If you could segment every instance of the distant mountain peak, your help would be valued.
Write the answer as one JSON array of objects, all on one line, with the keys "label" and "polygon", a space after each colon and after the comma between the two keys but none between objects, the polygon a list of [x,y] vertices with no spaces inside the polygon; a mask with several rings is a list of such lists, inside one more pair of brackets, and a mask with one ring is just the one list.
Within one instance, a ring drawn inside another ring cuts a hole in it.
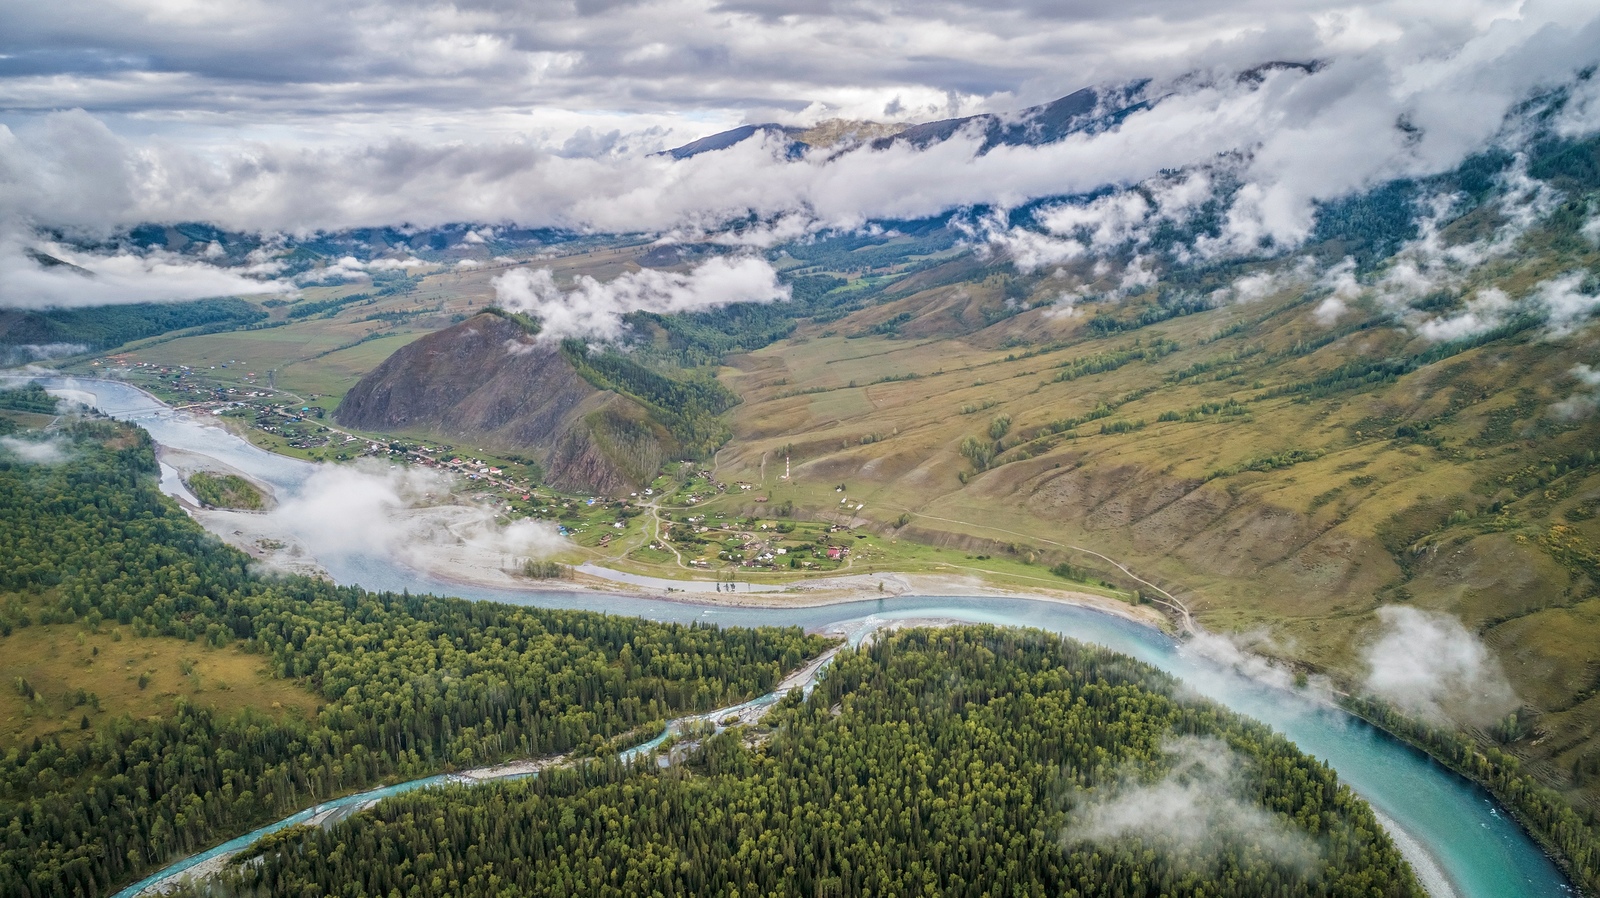
[{"label": "distant mountain peak", "polygon": [[1051,144],[1075,133],[1105,130],[1148,104],[1138,98],[1148,81],[1138,81],[1121,88],[1105,89],[1086,88],[1044,104],[1005,114],[989,113],[922,123],[886,123],[859,120],[831,119],[806,127],[769,123],[745,125],[702,138],[661,153],[679,160],[728,148],[760,135],[778,135],[788,141],[787,155],[796,159],[812,148],[848,151],[862,145],[882,150],[905,140],[920,149],[942,142],[968,129],[982,136],[981,154],[999,146],[1038,145]]},{"label": "distant mountain peak", "polygon": [[63,268],[86,277],[94,277],[94,272],[33,248],[28,248],[24,251],[28,257],[42,268],[48,269]]}]

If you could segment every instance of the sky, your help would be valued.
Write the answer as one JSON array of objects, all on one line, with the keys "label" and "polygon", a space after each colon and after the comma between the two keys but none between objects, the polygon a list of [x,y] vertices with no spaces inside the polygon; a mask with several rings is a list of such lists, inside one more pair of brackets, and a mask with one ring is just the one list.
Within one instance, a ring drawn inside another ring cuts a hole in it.
[{"label": "sky", "polygon": [[[1305,234],[1312,202],[1398,175],[1438,171],[1504,134],[1507,112],[1535,92],[1578,83],[1562,127],[1582,131],[1600,126],[1600,99],[1580,75],[1600,61],[1600,5],[1588,0],[1331,3],[1323,0],[915,2],[907,0],[744,0],[364,2],[333,0],[0,0],[0,230],[45,226],[104,230],[143,221],[204,220],[243,230],[299,232],[356,226],[463,221],[692,233],[749,213],[788,231],[926,214],[972,203],[1016,204],[1032,197],[1136,183],[1175,169],[1231,159],[1245,185],[1229,234],[1242,245],[1270,236],[1290,242]],[[978,156],[974,142],[786,162],[760,141],[678,163],[649,153],[746,122],[810,123],[831,118],[919,121],[978,112],[1008,112],[1088,87],[1145,81],[1153,106],[1107,134]],[[1241,81],[1238,74],[1274,60],[1319,63]]]}]

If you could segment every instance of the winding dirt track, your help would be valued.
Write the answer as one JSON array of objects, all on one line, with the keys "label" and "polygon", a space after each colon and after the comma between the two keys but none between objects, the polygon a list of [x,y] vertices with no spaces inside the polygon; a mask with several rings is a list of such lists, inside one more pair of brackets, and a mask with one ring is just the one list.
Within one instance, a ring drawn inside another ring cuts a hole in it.
[{"label": "winding dirt track", "polygon": [[924,514],[910,509],[905,510],[913,516],[996,532],[1038,541],[1090,555],[1103,560],[1117,568],[1132,580],[1151,589],[1160,595],[1159,602],[1167,607],[1177,616],[1181,630],[1188,635],[1196,632],[1193,617],[1187,605],[1163,588],[1134,574],[1126,565],[1104,554],[1079,546],[1058,542],[1038,535],[1019,532],[977,523]]}]

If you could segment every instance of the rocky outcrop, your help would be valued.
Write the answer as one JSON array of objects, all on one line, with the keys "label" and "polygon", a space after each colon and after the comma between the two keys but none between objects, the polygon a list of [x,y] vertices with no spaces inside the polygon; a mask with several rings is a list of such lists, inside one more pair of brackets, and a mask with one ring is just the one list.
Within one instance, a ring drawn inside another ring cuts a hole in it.
[{"label": "rocky outcrop", "polygon": [[593,387],[574,368],[555,341],[540,340],[515,320],[487,313],[417,340],[397,351],[364,378],[346,395],[334,414],[338,423],[370,432],[418,434],[538,458],[545,470],[547,482],[559,488],[614,493],[636,488],[652,477],[667,451],[668,434],[652,424],[643,408],[627,397]]}]

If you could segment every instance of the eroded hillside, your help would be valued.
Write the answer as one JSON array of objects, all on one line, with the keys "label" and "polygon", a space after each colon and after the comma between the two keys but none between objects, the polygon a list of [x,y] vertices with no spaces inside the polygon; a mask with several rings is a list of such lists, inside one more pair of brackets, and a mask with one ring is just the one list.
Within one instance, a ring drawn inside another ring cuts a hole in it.
[{"label": "eroded hillside", "polygon": [[[793,501],[804,515],[840,516],[841,486],[859,523],[916,540],[1117,571],[1069,547],[1082,546],[1117,558],[1182,596],[1208,628],[1240,634],[1256,648],[1357,683],[1366,673],[1359,651],[1374,640],[1386,605],[1448,611],[1481,635],[1499,656],[1525,709],[1500,739],[1512,742],[1554,780],[1579,784],[1599,762],[1597,672],[1600,666],[1600,419],[1593,413],[1600,346],[1582,317],[1566,324],[1538,297],[1566,284],[1579,305],[1600,261],[1593,243],[1573,243],[1547,231],[1524,236],[1521,248],[1430,297],[1429,318],[1366,294],[1329,315],[1331,289],[1284,267],[1256,271],[1270,288],[1248,296],[1219,292],[1184,306],[1159,289],[1112,304],[1039,303],[1021,312],[1007,271],[920,290],[798,331],[787,340],[737,359],[727,380],[746,400],[733,413],[735,437],[720,457],[725,473],[759,483],[773,502]],[[1519,297],[1491,314],[1473,306],[1482,296]]]}]

